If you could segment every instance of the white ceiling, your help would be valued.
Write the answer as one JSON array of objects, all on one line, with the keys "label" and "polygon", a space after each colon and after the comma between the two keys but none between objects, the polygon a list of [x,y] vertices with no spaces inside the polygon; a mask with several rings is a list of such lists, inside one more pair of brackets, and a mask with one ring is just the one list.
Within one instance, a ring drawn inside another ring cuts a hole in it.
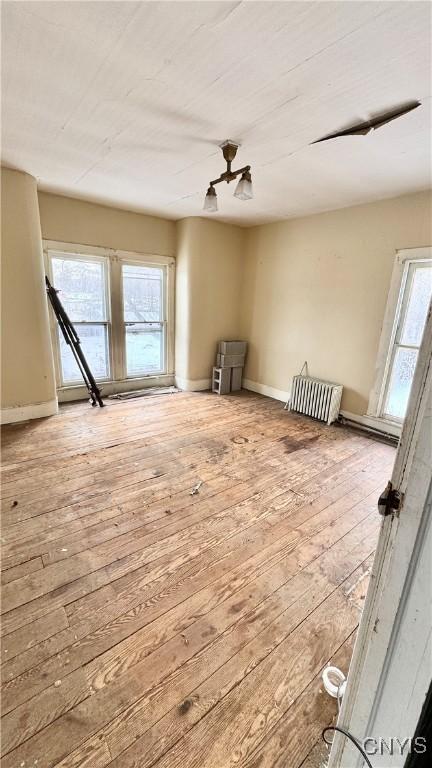
[{"label": "white ceiling", "polygon": [[[233,186],[218,186],[219,220],[249,225],[340,207],[424,189],[430,185],[431,161],[431,4],[427,2],[383,2],[10,2],[2,4],[3,70],[3,163],[36,176],[42,189],[175,218],[203,215],[202,204],[208,181],[225,169],[219,144],[228,137],[242,144],[233,167],[252,165],[255,199],[241,202],[233,197]],[[315,139],[413,99],[421,100],[422,107],[366,137],[348,137],[309,147]]]}]

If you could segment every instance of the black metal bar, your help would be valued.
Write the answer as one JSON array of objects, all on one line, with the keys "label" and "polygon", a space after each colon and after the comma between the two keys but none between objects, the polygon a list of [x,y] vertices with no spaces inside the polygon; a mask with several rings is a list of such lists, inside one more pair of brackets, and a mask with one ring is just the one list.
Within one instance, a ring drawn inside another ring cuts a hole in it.
[{"label": "black metal bar", "polygon": [[47,294],[62,333],[66,343],[70,347],[84,381],[86,387],[89,393],[92,406],[104,406],[100,391],[98,387],[81,348],[80,340],[73,325],[68,316],[58,296],[58,291],[51,285],[47,275],[45,278]]}]

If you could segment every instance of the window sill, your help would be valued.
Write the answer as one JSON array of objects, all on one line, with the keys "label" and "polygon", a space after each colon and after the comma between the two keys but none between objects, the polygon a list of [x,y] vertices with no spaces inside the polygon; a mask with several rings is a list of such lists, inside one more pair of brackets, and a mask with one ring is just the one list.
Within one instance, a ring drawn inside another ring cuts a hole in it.
[{"label": "window sill", "polygon": [[367,414],[361,416],[341,409],[341,415],[348,420],[359,424],[380,433],[390,435],[397,438],[400,438],[402,427],[402,423],[392,421]]},{"label": "window sill", "polygon": [[369,414],[365,414],[363,418],[369,427],[370,426],[382,432],[386,432],[390,434],[395,436],[400,437],[403,424],[403,422],[381,417],[374,416]]},{"label": "window sill", "polygon": [[[174,384],[174,374],[161,374],[157,375],[148,375],[140,378],[126,379],[118,381],[102,381],[96,382],[102,391],[102,397],[106,397],[110,395],[125,392],[157,386],[169,386]],[[66,402],[71,402],[77,400],[86,400],[89,396],[86,387],[82,384],[77,385],[63,386],[57,389],[58,399],[59,403]]]}]

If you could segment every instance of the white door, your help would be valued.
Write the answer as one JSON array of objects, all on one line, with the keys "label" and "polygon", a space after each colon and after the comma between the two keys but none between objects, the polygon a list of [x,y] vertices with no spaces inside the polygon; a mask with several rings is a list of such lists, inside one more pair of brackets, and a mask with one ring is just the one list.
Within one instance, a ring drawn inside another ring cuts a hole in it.
[{"label": "white door", "polygon": [[[360,741],[368,755],[373,768],[399,768],[405,764],[409,749],[420,752],[425,748],[422,743],[415,745],[411,742],[432,677],[432,512],[432,313],[429,309],[407,411],[391,480],[393,486],[401,495],[401,509],[383,518],[369,589],[348,677],[348,683],[338,722]],[[342,735],[336,734],[330,756],[329,768],[356,768],[365,764],[357,749]]]}]

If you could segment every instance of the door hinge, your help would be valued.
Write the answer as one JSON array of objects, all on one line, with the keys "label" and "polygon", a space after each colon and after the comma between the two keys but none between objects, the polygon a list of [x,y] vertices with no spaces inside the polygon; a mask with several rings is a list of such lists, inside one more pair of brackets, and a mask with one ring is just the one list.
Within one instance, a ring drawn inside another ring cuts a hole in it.
[{"label": "door hinge", "polygon": [[402,497],[399,491],[393,487],[390,480],[378,500],[378,510],[381,515],[386,516],[393,514],[400,511],[401,505]]}]

